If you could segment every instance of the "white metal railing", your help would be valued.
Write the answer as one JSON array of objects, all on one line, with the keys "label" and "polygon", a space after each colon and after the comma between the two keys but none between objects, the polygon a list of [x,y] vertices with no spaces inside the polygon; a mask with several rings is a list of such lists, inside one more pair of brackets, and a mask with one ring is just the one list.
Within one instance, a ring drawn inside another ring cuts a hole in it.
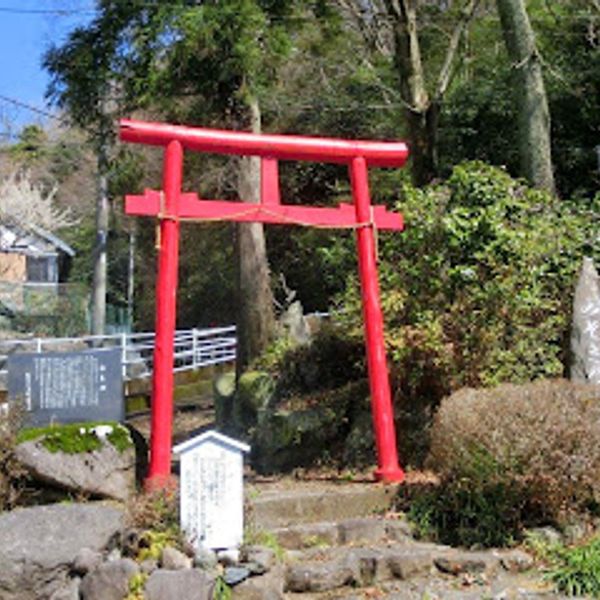
[{"label": "white metal railing", "polygon": [[[117,347],[121,349],[121,361],[124,380],[140,379],[152,375],[155,333],[124,333],[111,335],[64,338],[30,338],[6,340],[0,340],[0,385],[6,381],[7,369],[7,359],[10,354],[27,352],[34,353],[59,351],[66,352],[95,348],[106,348]],[[174,372],[196,369],[211,365],[235,361],[237,341],[235,325],[215,328],[179,330],[175,332],[174,349]]]}]

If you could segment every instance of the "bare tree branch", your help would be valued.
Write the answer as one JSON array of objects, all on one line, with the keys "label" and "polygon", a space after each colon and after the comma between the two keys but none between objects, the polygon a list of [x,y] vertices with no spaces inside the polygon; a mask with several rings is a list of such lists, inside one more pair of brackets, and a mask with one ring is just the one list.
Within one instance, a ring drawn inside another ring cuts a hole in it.
[{"label": "bare tree branch", "polygon": [[393,43],[389,19],[386,18],[387,13],[382,5],[380,0],[367,0],[359,2],[355,0],[335,0],[335,2],[346,16],[356,32],[362,37],[370,48],[379,52],[385,56],[391,57],[393,51]]},{"label": "bare tree branch", "polygon": [[[429,182],[437,171],[437,143],[440,103],[450,84],[454,73],[461,42],[481,0],[459,0],[455,1],[462,9],[455,24],[450,33],[442,32],[449,38],[441,67],[433,90],[428,86],[419,33],[419,10],[423,5],[422,0],[335,0],[343,9],[348,21],[352,21],[352,27],[365,37],[372,50],[378,46],[373,41],[373,26],[379,22],[384,25],[375,29],[389,32],[391,50],[387,56],[393,59],[398,78],[401,101],[406,110],[406,119],[412,150],[412,180],[419,185]],[[450,3],[439,0],[438,5],[441,10],[449,10]]]},{"label": "bare tree branch", "polygon": [[460,43],[462,37],[473,17],[476,9],[481,0],[469,0],[461,12],[461,17],[457,23],[451,35],[443,64],[440,71],[434,95],[434,101],[437,102],[443,98],[451,81],[452,75],[454,68],[456,56]]}]

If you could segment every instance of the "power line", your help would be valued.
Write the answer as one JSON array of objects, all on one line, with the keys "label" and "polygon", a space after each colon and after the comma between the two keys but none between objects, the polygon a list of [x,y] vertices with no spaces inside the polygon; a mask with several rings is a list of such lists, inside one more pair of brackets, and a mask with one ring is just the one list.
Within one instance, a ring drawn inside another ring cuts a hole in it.
[{"label": "power line", "polygon": [[[0,6],[0,13],[4,13],[29,15],[47,14],[52,15],[67,16],[81,14],[98,14],[99,10],[95,8],[63,9],[59,8],[53,9],[29,9],[10,6]],[[324,21],[328,19],[314,15],[283,15],[271,16],[267,15],[273,21]],[[581,11],[570,14],[559,15],[559,19],[564,20],[593,19],[597,18],[597,14]],[[395,18],[385,13],[372,13],[373,20],[394,20]],[[544,23],[551,17],[543,18],[545,17],[530,16],[529,21]],[[159,6],[155,3],[146,3],[138,5],[140,9],[147,8],[156,8]],[[484,15],[483,19],[500,20],[497,16]],[[194,7],[181,7],[190,9]]]},{"label": "power line", "polygon": [[0,101],[6,102],[25,109],[37,114],[41,115],[46,117],[64,123],[65,119],[57,116],[45,110],[22,101],[12,98],[0,94]]},{"label": "power line", "polygon": [[76,14],[96,14],[96,9],[29,9],[14,7],[0,6],[0,13],[31,15],[49,15],[68,16]]}]

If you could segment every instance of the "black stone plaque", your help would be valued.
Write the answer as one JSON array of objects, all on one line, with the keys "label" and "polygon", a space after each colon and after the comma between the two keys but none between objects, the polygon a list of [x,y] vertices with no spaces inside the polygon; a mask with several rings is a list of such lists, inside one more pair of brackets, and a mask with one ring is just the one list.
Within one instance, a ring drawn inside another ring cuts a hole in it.
[{"label": "black stone plaque", "polygon": [[10,355],[8,359],[8,392],[9,402],[22,402],[27,412],[27,425],[38,426],[55,422],[61,423],[97,421],[124,421],[124,405],[120,350],[116,348],[63,353],[27,353]]}]

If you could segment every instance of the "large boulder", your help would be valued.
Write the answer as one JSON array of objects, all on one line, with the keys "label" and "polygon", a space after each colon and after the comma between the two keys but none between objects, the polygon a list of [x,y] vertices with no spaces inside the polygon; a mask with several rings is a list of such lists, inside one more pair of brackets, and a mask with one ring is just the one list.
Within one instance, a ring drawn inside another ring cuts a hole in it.
[{"label": "large boulder", "polygon": [[309,326],[304,314],[302,304],[298,301],[293,301],[281,316],[279,321],[281,326],[284,330],[290,340],[295,344],[308,344],[311,338]]},{"label": "large boulder", "polygon": [[83,548],[99,552],[105,549],[111,540],[123,527],[125,513],[118,508],[101,504],[74,504],[51,505],[20,509],[0,515],[0,597],[4,600],[45,600],[68,584],[68,576],[75,558]]},{"label": "large boulder", "polygon": [[48,449],[44,443],[44,436],[34,440],[24,442],[18,445],[15,452],[16,458],[27,470],[33,478],[46,484],[94,497],[109,498],[124,501],[135,491],[136,471],[136,453],[133,445],[123,449],[118,449],[106,438],[101,439],[99,448],[92,451],[73,453]]},{"label": "large boulder", "polygon": [[130,582],[134,576],[138,574],[140,570],[136,562],[129,558],[126,558],[103,563],[97,568],[86,575],[82,580],[79,592],[82,600],[122,600],[127,595],[130,588]]}]

